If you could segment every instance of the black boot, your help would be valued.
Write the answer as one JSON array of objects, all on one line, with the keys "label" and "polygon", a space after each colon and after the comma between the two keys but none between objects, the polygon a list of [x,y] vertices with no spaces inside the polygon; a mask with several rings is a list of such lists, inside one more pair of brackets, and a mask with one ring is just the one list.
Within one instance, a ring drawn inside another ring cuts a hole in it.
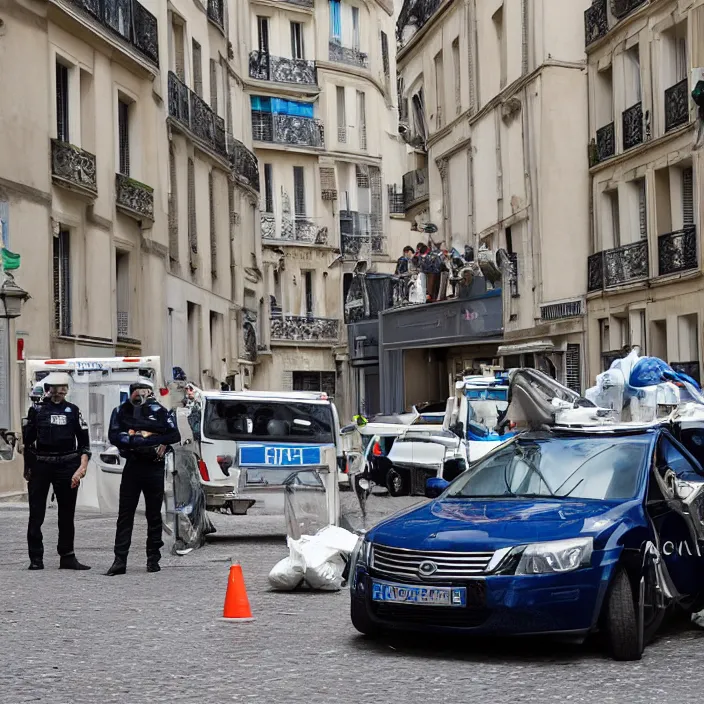
[{"label": "black boot", "polygon": [[60,569],[66,569],[79,571],[83,571],[91,569],[91,567],[83,564],[78,561],[74,554],[70,555],[60,557]]},{"label": "black boot", "polygon": [[121,558],[115,558],[115,559],[112,565],[105,574],[107,576],[111,576],[124,575],[126,572],[126,561]]},{"label": "black boot", "polygon": [[147,563],[147,572],[152,573],[159,572],[161,569],[158,560],[148,560]]},{"label": "black boot", "polygon": [[42,570],[44,569],[44,565],[42,560],[40,559],[32,559],[28,568],[29,570],[33,571],[38,570]]}]

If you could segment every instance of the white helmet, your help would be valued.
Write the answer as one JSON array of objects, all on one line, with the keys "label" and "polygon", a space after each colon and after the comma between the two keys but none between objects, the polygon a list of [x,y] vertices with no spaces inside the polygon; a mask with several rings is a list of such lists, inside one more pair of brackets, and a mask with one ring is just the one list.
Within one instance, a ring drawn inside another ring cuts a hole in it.
[{"label": "white helmet", "polygon": [[53,372],[43,379],[43,386],[46,392],[51,387],[65,386],[69,387],[71,383],[71,378],[69,374],[60,372]]}]

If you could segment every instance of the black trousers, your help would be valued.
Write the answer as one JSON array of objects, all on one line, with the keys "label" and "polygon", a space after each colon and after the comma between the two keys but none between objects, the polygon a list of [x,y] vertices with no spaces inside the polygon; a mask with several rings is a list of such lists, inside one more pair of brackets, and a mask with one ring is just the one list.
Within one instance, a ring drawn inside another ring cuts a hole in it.
[{"label": "black trousers", "polygon": [[50,487],[53,486],[58,506],[58,541],[57,550],[60,557],[74,554],[74,541],[75,533],[74,518],[78,488],[71,489],[71,479],[77,468],[76,463],[72,461],[69,465],[37,463],[32,467],[28,484],[29,506],[29,520],[27,536],[29,557],[33,561],[42,561],[44,553],[42,527],[45,517],[47,500]]},{"label": "black trousers", "polygon": [[120,488],[119,507],[114,550],[115,556],[126,561],[130,548],[135,515],[141,493],[144,495],[147,524],[146,552],[148,561],[159,561],[160,551],[163,546],[162,535],[162,517],[161,512],[164,495],[164,462],[142,462],[130,458],[124,467]]}]

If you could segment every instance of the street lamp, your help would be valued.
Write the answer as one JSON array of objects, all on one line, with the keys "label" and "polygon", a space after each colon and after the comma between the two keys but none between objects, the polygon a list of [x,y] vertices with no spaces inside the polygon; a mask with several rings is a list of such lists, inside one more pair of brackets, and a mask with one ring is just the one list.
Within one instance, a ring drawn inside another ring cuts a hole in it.
[{"label": "street lamp", "polygon": [[[0,287],[0,319],[14,319],[20,316],[22,305],[30,297],[28,293],[15,283],[15,281],[5,272],[5,279]],[[9,339],[9,330],[8,332],[8,341]]]}]

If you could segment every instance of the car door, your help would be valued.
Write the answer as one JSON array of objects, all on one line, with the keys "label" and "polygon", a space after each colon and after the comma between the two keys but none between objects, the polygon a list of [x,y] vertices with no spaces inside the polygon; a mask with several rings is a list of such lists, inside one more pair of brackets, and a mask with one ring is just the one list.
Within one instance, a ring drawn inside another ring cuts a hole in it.
[{"label": "car door", "polygon": [[702,589],[702,578],[704,574],[704,560],[702,556],[702,527],[698,511],[693,511],[692,500],[698,497],[704,485],[704,472],[693,456],[668,433],[662,433],[656,445],[652,466],[648,494],[648,511],[659,538],[659,549],[673,584],[682,595],[693,595]]}]

